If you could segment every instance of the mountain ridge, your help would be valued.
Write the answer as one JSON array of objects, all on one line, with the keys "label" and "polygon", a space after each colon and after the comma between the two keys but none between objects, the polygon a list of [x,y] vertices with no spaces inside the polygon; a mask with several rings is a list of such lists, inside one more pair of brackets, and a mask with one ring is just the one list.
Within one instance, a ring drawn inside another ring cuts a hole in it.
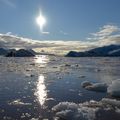
[{"label": "mountain ridge", "polygon": [[120,56],[120,45],[111,44],[111,45],[100,47],[95,48],[87,51],[81,52],[71,51],[66,55],[64,56],[69,57],[115,57]]}]

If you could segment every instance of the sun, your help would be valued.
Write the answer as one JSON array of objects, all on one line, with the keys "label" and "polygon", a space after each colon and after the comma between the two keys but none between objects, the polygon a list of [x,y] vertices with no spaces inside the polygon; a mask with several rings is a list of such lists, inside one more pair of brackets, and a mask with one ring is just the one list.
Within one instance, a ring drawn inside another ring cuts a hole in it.
[{"label": "sun", "polygon": [[43,29],[43,28],[46,23],[46,19],[45,18],[42,14],[42,12],[40,12],[40,15],[36,18],[36,22],[39,26],[42,33]]}]

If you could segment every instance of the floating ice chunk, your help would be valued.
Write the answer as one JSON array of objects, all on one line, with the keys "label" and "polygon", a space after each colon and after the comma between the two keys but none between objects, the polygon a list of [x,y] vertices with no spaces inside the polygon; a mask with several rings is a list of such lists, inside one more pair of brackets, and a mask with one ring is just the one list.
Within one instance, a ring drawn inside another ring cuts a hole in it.
[{"label": "floating ice chunk", "polygon": [[82,87],[84,88],[88,86],[91,86],[93,84],[91,82],[87,81],[83,81],[81,84]]},{"label": "floating ice chunk", "polygon": [[103,98],[102,101],[103,104],[108,104],[115,107],[119,107],[120,109],[120,101],[115,99]]},{"label": "floating ice chunk", "polygon": [[20,100],[22,99],[18,99],[13,101],[7,104],[12,105],[16,105],[20,106],[25,105],[33,105],[30,103],[25,103]]},{"label": "floating ice chunk", "polygon": [[[55,116],[53,117],[57,118],[54,120],[97,120],[98,116],[100,120],[104,120],[112,118],[112,119],[119,120],[120,114],[120,101],[118,100],[106,98],[105,98],[100,101],[99,102],[91,100],[91,101],[78,104],[73,103],[69,102],[64,102],[60,103],[52,108],[53,112],[54,110]],[[107,116],[108,115],[110,116]]]},{"label": "floating ice chunk", "polygon": [[99,92],[106,92],[107,90],[107,86],[108,88],[107,84],[103,83],[97,83],[84,87],[88,90]]},{"label": "floating ice chunk", "polygon": [[47,98],[46,101],[55,101],[55,99],[53,98]]},{"label": "floating ice chunk", "polygon": [[70,67],[72,65],[69,64],[65,64],[65,67]]},{"label": "floating ice chunk", "polygon": [[68,109],[69,111],[69,109],[75,111],[77,107],[77,104],[69,102],[62,102],[52,108],[53,111],[58,112],[62,110],[64,110]]},{"label": "floating ice chunk", "polygon": [[39,118],[31,118],[33,119],[29,119],[32,120],[39,120]]},{"label": "floating ice chunk", "polygon": [[120,80],[115,80],[115,82],[114,80],[110,86],[109,86],[107,90],[108,94],[110,94],[112,96],[116,97],[120,97]]},{"label": "floating ice chunk", "polygon": [[93,120],[95,117],[95,110],[97,109],[93,109],[92,107],[92,109],[85,106],[82,106],[82,103],[81,105],[69,102],[63,102],[61,103],[60,103],[52,108],[52,110],[57,114],[54,116],[58,117],[58,120],[60,119],[71,120],[81,120],[79,119],[84,120]]},{"label": "floating ice chunk", "polygon": [[100,92],[106,92],[107,91],[107,87],[108,87],[106,83],[94,83],[94,84],[88,81],[85,81],[81,83],[81,86],[84,88],[88,90]]},{"label": "floating ice chunk", "polygon": [[80,78],[85,78],[86,76],[85,75],[81,75],[81,76],[78,77]]},{"label": "floating ice chunk", "polygon": [[72,118],[73,120],[74,112],[71,110],[64,110],[59,112],[58,113],[57,111],[56,116],[62,119],[64,119],[64,118],[68,120],[70,120]]}]

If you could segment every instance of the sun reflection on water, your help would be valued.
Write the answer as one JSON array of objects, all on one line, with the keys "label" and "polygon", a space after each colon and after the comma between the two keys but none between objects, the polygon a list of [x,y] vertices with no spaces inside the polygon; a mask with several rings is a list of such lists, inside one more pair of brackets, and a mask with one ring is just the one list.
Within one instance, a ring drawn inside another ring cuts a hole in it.
[{"label": "sun reflection on water", "polygon": [[36,94],[39,102],[41,106],[43,106],[47,98],[47,92],[45,84],[45,77],[42,75],[40,75],[38,79],[37,88]]},{"label": "sun reflection on water", "polygon": [[[36,89],[35,95],[36,95],[39,102],[41,106],[44,106],[44,104],[47,98],[47,90],[45,84],[45,78],[43,74],[42,73],[39,77],[38,75],[38,79]],[[44,55],[39,55],[35,57],[34,62],[38,64],[40,64],[40,66],[46,66],[49,61],[48,56]]]},{"label": "sun reflection on water", "polygon": [[36,56],[35,59],[35,63],[38,63],[43,64],[48,63],[49,60],[47,56],[45,55],[38,55],[40,56]]}]

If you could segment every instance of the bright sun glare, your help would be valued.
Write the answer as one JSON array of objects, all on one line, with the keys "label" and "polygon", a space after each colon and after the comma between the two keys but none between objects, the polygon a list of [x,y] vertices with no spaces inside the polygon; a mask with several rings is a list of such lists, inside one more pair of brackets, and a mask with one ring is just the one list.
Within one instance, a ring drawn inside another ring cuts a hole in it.
[{"label": "bright sun glare", "polygon": [[42,14],[42,12],[40,12],[40,14],[36,19],[36,21],[40,28],[41,32],[43,31],[43,28],[46,23],[46,19],[45,18]]}]

